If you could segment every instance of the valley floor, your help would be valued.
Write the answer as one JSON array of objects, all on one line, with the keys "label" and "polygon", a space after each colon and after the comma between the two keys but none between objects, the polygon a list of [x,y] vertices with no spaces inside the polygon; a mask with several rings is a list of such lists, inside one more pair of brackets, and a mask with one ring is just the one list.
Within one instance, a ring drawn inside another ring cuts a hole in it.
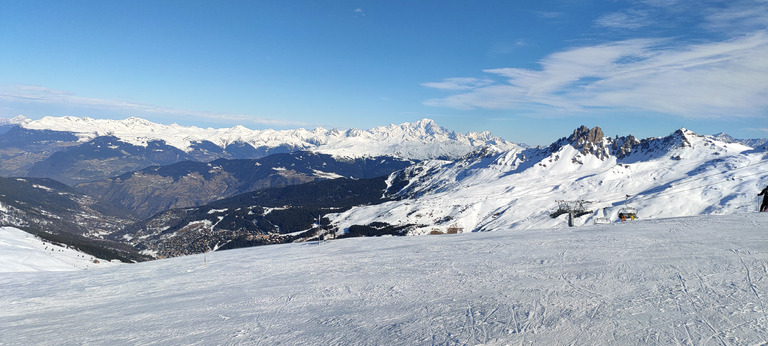
[{"label": "valley floor", "polygon": [[505,231],[454,235],[344,239],[330,242],[277,245],[219,252],[95,270],[65,272],[0,273],[0,345],[31,344],[385,344],[674,344],[719,345],[768,343],[768,223],[768,213],[648,220],[619,224],[545,230]]}]

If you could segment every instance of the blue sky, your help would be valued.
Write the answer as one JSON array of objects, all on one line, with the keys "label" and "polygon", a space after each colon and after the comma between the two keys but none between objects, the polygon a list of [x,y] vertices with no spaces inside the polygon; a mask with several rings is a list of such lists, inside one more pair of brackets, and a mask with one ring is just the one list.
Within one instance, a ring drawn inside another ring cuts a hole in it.
[{"label": "blue sky", "polygon": [[232,1],[68,1],[0,0],[0,117],[83,116],[120,119],[134,115],[156,122],[209,127],[229,127],[240,124],[250,128],[366,128],[429,118],[455,132],[488,131],[512,141],[545,146],[580,125],[601,126],[607,135],[663,136],[683,126],[705,135],[725,131],[739,138],[768,137],[768,0],[689,1],[679,0],[593,1],[588,0],[484,1],[480,0]]}]

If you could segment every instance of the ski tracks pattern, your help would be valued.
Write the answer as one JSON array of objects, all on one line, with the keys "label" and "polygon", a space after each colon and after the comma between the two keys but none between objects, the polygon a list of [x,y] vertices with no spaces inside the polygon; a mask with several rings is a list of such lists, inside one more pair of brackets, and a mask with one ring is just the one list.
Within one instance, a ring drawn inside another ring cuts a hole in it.
[{"label": "ski tracks pattern", "polygon": [[604,227],[476,234],[333,241],[321,246],[289,245],[210,253],[208,266],[189,271],[193,258],[154,262],[79,275],[72,274],[0,275],[0,343],[19,344],[104,344],[113,339],[136,344],[168,343],[189,344],[289,344],[528,345],[604,344],[713,345],[765,344],[768,327],[768,236],[761,226],[768,218],[756,215],[760,223],[741,222],[739,231],[726,224],[734,218],[710,218],[707,226],[696,220],[645,220],[630,227],[620,224]]}]

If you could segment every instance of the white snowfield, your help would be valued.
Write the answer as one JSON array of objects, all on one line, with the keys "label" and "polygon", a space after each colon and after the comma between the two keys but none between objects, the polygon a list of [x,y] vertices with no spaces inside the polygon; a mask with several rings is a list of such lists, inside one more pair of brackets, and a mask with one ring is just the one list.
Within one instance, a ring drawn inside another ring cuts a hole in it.
[{"label": "white snowfield", "polygon": [[506,141],[487,132],[474,132],[463,134],[447,130],[428,118],[417,122],[377,127],[369,130],[350,129],[345,130],[317,128],[313,130],[302,129],[286,130],[252,130],[242,126],[218,129],[153,123],[144,119],[133,117],[122,120],[94,119],[87,117],[46,117],[36,120],[17,117],[13,119],[26,129],[68,131],[74,133],[83,141],[88,141],[96,137],[109,135],[118,137],[122,141],[135,145],[146,146],[149,141],[162,140],[169,145],[185,151],[191,150],[191,145],[196,142],[209,141],[223,148],[237,142],[247,143],[257,148],[262,147],[274,148],[284,146],[342,157],[394,156],[402,158],[419,160],[442,157],[457,158],[479,147],[492,146],[502,150],[517,149],[519,145]]},{"label": "white snowfield", "polygon": [[572,228],[486,232],[437,236],[362,238],[239,249],[115,267],[96,271],[17,273],[0,273],[0,345],[114,344],[266,344],[321,345],[346,344],[377,345],[486,344],[490,345],[519,344],[556,345],[565,344],[756,345],[768,343],[768,213],[747,213],[730,215],[659,219]]},{"label": "white snowfield", "polygon": [[112,266],[117,263],[97,259],[92,256],[73,249],[52,244],[23,231],[12,227],[0,227],[0,273],[47,271],[66,271],[101,268]]}]

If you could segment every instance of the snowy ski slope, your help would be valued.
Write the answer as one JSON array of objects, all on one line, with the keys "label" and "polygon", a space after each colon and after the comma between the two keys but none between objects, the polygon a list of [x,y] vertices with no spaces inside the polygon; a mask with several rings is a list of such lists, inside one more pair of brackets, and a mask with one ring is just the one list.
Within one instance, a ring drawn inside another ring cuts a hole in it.
[{"label": "snowy ski slope", "polygon": [[437,236],[362,238],[239,249],[86,271],[62,272],[0,273],[0,345],[117,344],[275,344],[330,345],[531,344],[548,345],[569,344],[754,345],[768,342],[768,212],[661,219],[570,228],[486,232]]},{"label": "snowy ski slope", "polygon": [[12,227],[0,227],[0,273],[48,271],[66,271],[101,268],[115,265],[116,263],[97,259],[92,256],[67,247],[56,245],[38,238],[28,233]]}]

